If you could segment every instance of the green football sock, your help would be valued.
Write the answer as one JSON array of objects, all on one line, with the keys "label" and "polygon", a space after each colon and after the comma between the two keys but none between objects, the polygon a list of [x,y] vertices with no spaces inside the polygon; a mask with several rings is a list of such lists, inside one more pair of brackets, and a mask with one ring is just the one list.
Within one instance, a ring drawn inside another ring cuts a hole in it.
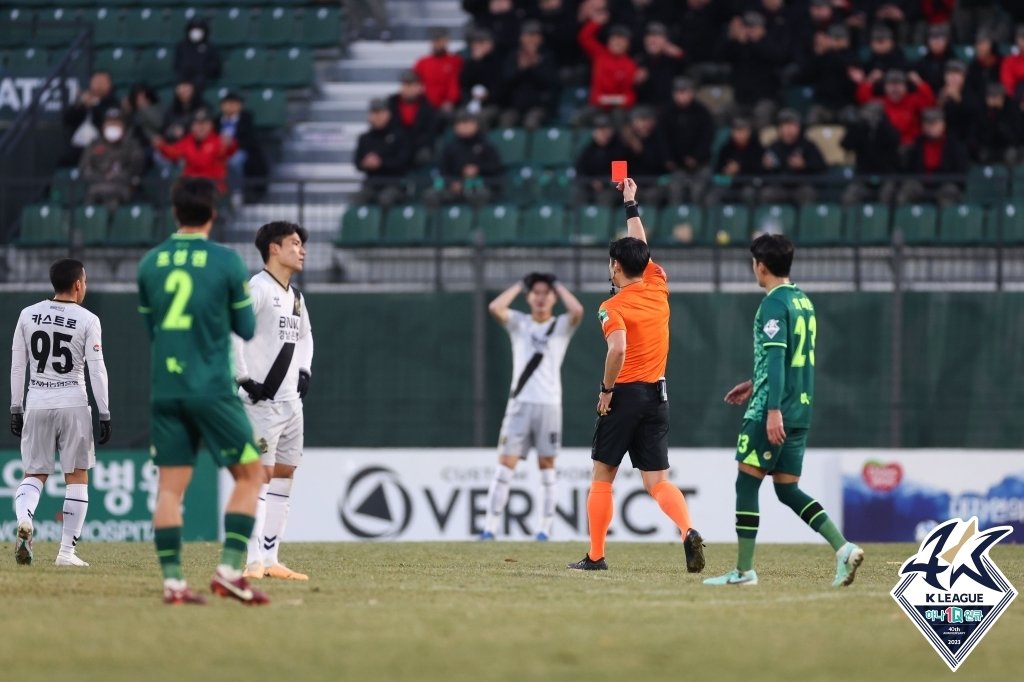
[{"label": "green football sock", "polygon": [[802,491],[796,483],[781,484],[775,482],[775,489],[778,499],[789,507],[806,523],[815,531],[821,534],[836,551],[846,542],[835,525],[831,521],[821,504]]},{"label": "green football sock", "polygon": [[164,579],[184,580],[181,565],[182,527],[174,527],[158,528],[154,529],[154,536],[157,554]]},{"label": "green football sock", "polygon": [[244,566],[247,553],[247,546],[255,524],[254,516],[229,512],[224,515],[224,524],[225,536],[221,560],[221,564],[229,566],[240,571]]},{"label": "green football sock", "polygon": [[741,571],[748,571],[752,569],[759,521],[759,505],[758,494],[762,479],[740,471],[735,484],[736,494],[736,530],[738,538],[738,552],[737,569]]},{"label": "green football sock", "polygon": [[829,543],[833,550],[838,551],[847,541],[841,532],[826,514],[826,520],[821,526],[818,531]]}]

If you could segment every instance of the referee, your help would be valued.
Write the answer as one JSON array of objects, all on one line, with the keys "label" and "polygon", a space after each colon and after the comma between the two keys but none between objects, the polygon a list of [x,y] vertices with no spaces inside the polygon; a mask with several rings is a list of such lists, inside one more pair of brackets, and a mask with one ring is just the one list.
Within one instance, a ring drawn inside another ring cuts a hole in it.
[{"label": "referee", "polygon": [[568,565],[569,570],[606,570],[605,541],[613,515],[612,481],[627,450],[633,467],[640,470],[645,489],[653,496],[662,510],[681,530],[688,572],[701,572],[705,565],[702,536],[692,526],[684,495],[668,478],[667,438],[669,429],[669,412],[665,373],[669,348],[669,293],[665,271],[651,260],[636,198],[637,185],[628,177],[621,185],[627,219],[627,236],[610,244],[609,279],[620,292],[600,305],[599,318],[608,348],[597,407],[598,418],[592,447],[593,477],[587,504],[591,545],[583,559]]}]

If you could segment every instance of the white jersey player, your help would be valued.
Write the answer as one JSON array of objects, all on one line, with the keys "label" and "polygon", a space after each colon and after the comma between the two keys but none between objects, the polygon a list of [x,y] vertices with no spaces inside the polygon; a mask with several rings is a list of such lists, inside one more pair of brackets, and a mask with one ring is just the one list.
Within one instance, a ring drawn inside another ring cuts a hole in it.
[{"label": "white jersey player", "polygon": [[255,242],[266,268],[251,278],[250,287],[256,322],[255,336],[247,343],[234,336],[235,375],[240,388],[239,393],[253,426],[257,443],[262,447],[262,462],[265,468],[265,482],[260,491],[255,527],[249,543],[246,577],[253,579],[269,577],[293,580],[309,580],[306,575],[293,571],[279,561],[278,554],[287,522],[294,473],[302,457],[304,428],[302,402],[310,384],[313,341],[308,313],[301,292],[289,283],[292,277],[303,269],[307,232],[303,227],[287,222],[273,222],[260,227]]},{"label": "white jersey player", "polygon": [[111,436],[107,376],[102,353],[101,326],[98,317],[81,306],[86,294],[86,277],[83,263],[63,258],[50,267],[50,277],[55,293],[53,298],[28,306],[20,314],[12,345],[11,382],[11,432],[21,439],[21,453],[25,476],[16,493],[15,508],[18,523],[15,550],[16,563],[26,565],[32,563],[33,518],[46,480],[55,470],[55,456],[58,452],[66,485],[61,545],[55,562],[57,566],[89,566],[76,555],[76,546],[83,528],[88,506],[88,472],[95,464],[92,418],[84,374],[88,370],[101,426],[100,443],[105,444]]},{"label": "white jersey player", "polygon": [[[480,540],[494,540],[509,497],[510,483],[519,460],[527,456],[531,448],[537,451],[542,487],[540,519],[535,536],[540,542],[549,539],[555,515],[556,499],[556,480],[555,460],[561,444],[562,416],[561,366],[571,338],[583,318],[583,307],[565,286],[550,274],[533,273],[503,292],[490,303],[489,311],[508,331],[512,345],[513,375],[509,399],[499,435],[499,462],[489,490],[488,513]],[[514,299],[525,290],[530,315],[509,308]],[[557,298],[561,298],[567,313],[556,316],[552,313]]]}]

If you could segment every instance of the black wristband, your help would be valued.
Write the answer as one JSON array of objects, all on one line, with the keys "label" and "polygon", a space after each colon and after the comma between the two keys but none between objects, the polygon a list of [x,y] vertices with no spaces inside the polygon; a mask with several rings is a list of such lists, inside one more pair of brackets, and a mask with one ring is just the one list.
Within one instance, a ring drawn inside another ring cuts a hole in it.
[{"label": "black wristband", "polygon": [[640,217],[639,208],[639,204],[635,201],[631,201],[624,204],[627,219],[638,218]]},{"label": "black wristband", "polygon": [[603,380],[600,385],[600,392],[603,393],[613,393],[614,391],[614,386],[610,388],[606,388],[603,382]]}]

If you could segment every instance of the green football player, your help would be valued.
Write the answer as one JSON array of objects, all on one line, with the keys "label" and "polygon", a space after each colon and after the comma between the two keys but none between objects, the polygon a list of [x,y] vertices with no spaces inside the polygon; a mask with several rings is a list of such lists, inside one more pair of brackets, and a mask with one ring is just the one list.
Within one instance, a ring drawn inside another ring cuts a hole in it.
[{"label": "green football player", "polygon": [[181,569],[182,502],[193,472],[201,442],[211,451],[219,466],[227,466],[236,483],[224,515],[224,543],[221,559],[210,585],[214,594],[251,604],[267,604],[267,595],[251,588],[242,573],[262,476],[259,452],[232,377],[231,332],[247,340],[253,336],[255,323],[248,287],[249,274],[238,253],[208,240],[215,215],[217,191],[213,183],[203,178],[181,178],[172,189],[172,204],[179,230],[144,256],[138,269],[139,306],[151,338],[151,455],[159,470],[159,490],[153,522],[156,548],[164,579],[164,601],[169,604],[204,604],[206,599],[188,588]]},{"label": "green football player", "polygon": [[755,239],[751,246],[753,270],[759,285],[767,292],[759,307],[754,323],[754,378],[736,386],[724,397],[727,403],[738,406],[750,400],[738,439],[736,458],[738,462],[736,520],[739,550],[736,569],[703,582],[710,585],[756,585],[758,580],[753,564],[759,520],[758,492],[765,475],[772,475],[777,497],[815,531],[821,534],[836,552],[837,566],[833,587],[850,585],[864,556],[862,549],[846,540],[819,503],[798,487],[813,407],[815,352],[817,325],[813,303],[789,279],[794,253],[793,244],[785,236],[766,234]]}]

